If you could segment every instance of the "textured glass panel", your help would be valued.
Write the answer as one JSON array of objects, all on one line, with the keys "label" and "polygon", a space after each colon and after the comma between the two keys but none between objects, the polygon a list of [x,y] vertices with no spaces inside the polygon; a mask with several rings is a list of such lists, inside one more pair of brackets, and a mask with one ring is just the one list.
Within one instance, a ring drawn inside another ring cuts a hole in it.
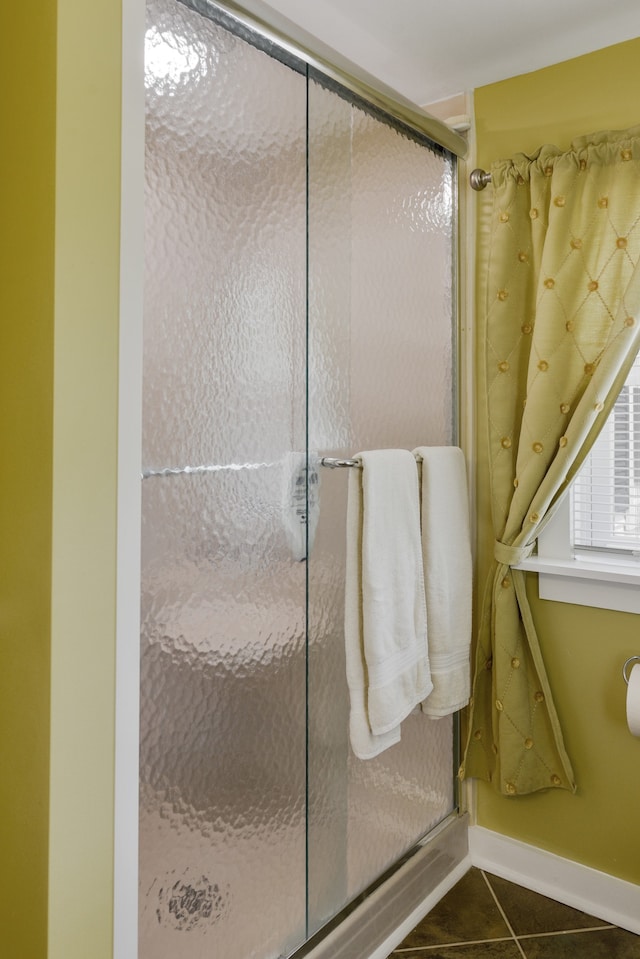
[{"label": "textured glass panel", "polygon": [[152,466],[275,460],[289,437],[295,407],[301,407],[296,424],[296,448],[304,448],[304,425],[305,303],[305,80],[301,76],[173,0],[149,0],[147,36],[147,151],[144,412],[144,463]]},{"label": "textured glass panel", "polygon": [[148,7],[147,56],[147,158],[143,464],[145,471],[182,470],[148,477],[143,484],[143,545],[140,860],[141,878],[140,959],[197,959],[238,956],[271,959],[292,949],[305,938],[306,671],[304,538],[295,492],[305,445],[305,100],[305,79],[173,0],[151,0]]},{"label": "textured glass panel", "polygon": [[452,431],[452,162],[354,107],[352,125],[351,379],[352,423],[357,448],[408,447],[451,443]]},{"label": "textured glass panel", "polygon": [[[276,956],[284,943],[304,937],[305,649],[304,564],[292,560],[279,515],[282,468],[149,478],[143,485],[143,591],[141,803],[141,957],[203,957],[237,950],[240,955]],[[269,890],[269,915],[264,912],[265,890]]]},{"label": "textured glass panel", "polygon": [[[453,419],[452,256],[453,235],[452,162],[312,82],[309,95],[309,261],[310,265],[309,394],[309,441],[311,450],[327,455],[350,455],[362,449],[451,444]],[[348,702],[344,658],[344,550],[347,471],[321,471],[319,523],[309,562],[309,908],[312,931],[372,882],[454,808],[452,719],[431,721],[418,712],[403,722],[401,742],[372,761],[358,761],[348,744]]]},{"label": "textured glass panel", "polygon": [[[360,110],[353,107],[352,145],[351,382],[352,428],[357,449],[451,444],[453,423],[452,260],[453,213],[451,161]],[[348,894],[357,894],[453,808],[452,729],[451,719],[433,721],[417,713],[403,723],[401,743],[366,764],[349,755],[349,833]]]}]

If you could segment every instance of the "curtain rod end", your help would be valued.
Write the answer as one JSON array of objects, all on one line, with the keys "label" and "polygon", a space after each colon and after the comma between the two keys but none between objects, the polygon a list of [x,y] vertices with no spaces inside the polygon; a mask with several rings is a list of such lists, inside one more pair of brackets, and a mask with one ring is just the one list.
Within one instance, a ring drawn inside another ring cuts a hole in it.
[{"label": "curtain rod end", "polygon": [[483,190],[492,180],[491,173],[476,167],[470,174],[469,180],[472,188],[477,191]]}]

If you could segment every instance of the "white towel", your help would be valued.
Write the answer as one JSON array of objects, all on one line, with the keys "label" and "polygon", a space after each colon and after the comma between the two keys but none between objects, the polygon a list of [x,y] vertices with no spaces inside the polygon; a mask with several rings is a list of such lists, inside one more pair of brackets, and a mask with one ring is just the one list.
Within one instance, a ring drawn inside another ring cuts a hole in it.
[{"label": "white towel", "polygon": [[459,710],[468,703],[470,695],[470,656],[472,601],[472,566],[469,515],[465,461],[462,451],[455,447],[421,447],[413,451],[417,460],[422,462],[421,498],[423,559],[429,632],[429,658],[434,689],[422,705],[422,709],[428,717],[438,718]]},{"label": "white towel", "polygon": [[350,740],[355,754],[362,759],[372,758],[400,740],[400,723],[432,690],[426,640],[426,609],[420,531],[419,485],[416,460],[408,450],[381,450],[361,453],[356,458],[363,468],[350,469],[348,494],[345,617],[345,633],[347,678],[350,695]]}]

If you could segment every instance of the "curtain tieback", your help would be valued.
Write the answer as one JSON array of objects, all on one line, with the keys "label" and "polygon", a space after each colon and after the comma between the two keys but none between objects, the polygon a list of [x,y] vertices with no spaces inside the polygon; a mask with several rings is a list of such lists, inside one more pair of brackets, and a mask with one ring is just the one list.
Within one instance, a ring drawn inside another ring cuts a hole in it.
[{"label": "curtain tieback", "polygon": [[533,543],[520,547],[511,546],[496,540],[494,546],[494,557],[498,563],[509,566],[513,566],[518,564],[527,558],[532,554],[535,544]]}]

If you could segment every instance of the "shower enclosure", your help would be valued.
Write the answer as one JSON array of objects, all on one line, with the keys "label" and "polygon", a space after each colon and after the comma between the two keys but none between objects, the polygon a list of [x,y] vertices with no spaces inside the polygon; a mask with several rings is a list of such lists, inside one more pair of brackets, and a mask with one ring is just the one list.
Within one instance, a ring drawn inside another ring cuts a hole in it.
[{"label": "shower enclosure", "polygon": [[374,760],[361,762],[350,752],[343,630],[346,470],[323,468],[322,456],[344,457],[362,449],[450,444],[455,441],[455,157],[414,130],[366,103],[288,52],[270,45],[203,0],[148,0],[145,79],[147,92],[144,361],[140,813],[140,958],[145,959],[273,959],[293,953],[360,896],[456,810],[454,718],[431,721],[416,711],[403,724],[401,742]]}]

